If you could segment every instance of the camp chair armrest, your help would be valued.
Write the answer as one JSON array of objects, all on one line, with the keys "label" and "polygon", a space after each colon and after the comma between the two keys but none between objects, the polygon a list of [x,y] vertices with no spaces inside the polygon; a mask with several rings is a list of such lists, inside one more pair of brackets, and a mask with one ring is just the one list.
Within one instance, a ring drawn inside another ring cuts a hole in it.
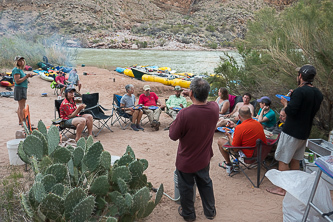
[{"label": "camp chair armrest", "polygon": [[101,105],[95,105],[95,106],[87,108],[86,108],[80,112],[85,112],[93,109],[100,106]]},{"label": "camp chair armrest", "polygon": [[108,111],[112,109],[110,109],[104,108],[103,106],[99,105],[99,107],[104,111]]},{"label": "camp chair armrest", "polygon": [[248,147],[242,146],[235,146],[227,145],[223,145],[223,147],[230,149],[254,149],[257,147],[255,146]]}]

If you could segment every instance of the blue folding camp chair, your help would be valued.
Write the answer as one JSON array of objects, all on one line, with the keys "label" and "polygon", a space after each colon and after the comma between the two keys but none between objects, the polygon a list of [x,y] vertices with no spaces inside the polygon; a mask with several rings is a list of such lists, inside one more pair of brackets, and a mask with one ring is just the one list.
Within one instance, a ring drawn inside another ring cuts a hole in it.
[{"label": "blue folding camp chair", "polygon": [[132,115],[130,115],[124,112],[120,107],[120,103],[122,96],[116,94],[115,93],[113,97],[113,101],[112,106],[113,104],[112,113],[112,118],[111,123],[112,127],[117,122],[124,131],[131,123],[132,121]]}]

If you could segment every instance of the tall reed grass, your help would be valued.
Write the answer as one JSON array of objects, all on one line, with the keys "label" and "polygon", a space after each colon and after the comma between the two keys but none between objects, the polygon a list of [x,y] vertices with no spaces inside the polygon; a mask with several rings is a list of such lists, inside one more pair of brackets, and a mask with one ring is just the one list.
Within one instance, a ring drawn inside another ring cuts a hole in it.
[{"label": "tall reed grass", "polygon": [[16,36],[6,37],[0,38],[0,67],[5,68],[9,68],[13,67],[14,63],[14,58],[19,55],[25,57],[27,65],[37,68],[37,63],[42,62],[45,55],[48,59],[48,63],[55,65],[64,66],[75,66],[72,62],[76,56],[77,53],[76,50],[72,50],[65,46],[65,40],[57,35],[46,38],[40,38],[36,36],[14,35]]}]

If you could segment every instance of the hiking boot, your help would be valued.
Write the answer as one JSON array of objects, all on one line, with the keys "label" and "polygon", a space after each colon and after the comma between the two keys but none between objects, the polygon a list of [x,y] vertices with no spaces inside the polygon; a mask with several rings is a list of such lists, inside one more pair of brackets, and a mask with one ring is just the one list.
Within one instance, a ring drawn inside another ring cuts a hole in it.
[{"label": "hiking boot", "polygon": [[151,122],[151,127],[154,128],[156,127],[157,121],[155,120],[153,120],[152,124]]},{"label": "hiking boot", "polygon": [[136,128],[139,130],[145,131],[144,130],[144,128],[139,125],[141,124],[136,124]]},{"label": "hiking boot", "polygon": [[159,130],[160,122],[157,122],[155,128],[156,132],[157,131]]},{"label": "hiking boot", "polygon": [[136,126],[135,124],[131,124],[131,128],[135,131],[139,131],[139,130]]}]

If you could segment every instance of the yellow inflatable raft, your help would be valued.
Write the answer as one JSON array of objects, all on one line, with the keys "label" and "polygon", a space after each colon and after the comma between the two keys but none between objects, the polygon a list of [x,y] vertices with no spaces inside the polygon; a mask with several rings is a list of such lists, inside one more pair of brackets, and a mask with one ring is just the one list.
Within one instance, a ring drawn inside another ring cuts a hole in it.
[{"label": "yellow inflatable raft", "polygon": [[126,76],[134,77],[134,75],[131,69],[126,69],[125,68],[124,73]]}]

